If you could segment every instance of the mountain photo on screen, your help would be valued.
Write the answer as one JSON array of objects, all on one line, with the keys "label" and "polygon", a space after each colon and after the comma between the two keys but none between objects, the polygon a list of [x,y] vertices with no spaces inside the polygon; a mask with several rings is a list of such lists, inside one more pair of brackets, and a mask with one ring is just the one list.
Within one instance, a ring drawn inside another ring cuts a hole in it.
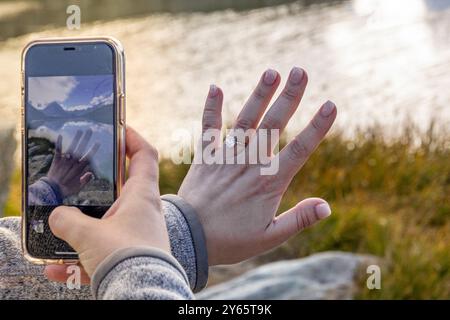
[{"label": "mountain photo on screen", "polygon": [[113,75],[96,75],[94,76],[72,76],[28,77],[28,93],[26,107],[27,143],[28,166],[27,173],[28,205],[61,205],[94,206],[111,205],[114,199],[114,93]]}]

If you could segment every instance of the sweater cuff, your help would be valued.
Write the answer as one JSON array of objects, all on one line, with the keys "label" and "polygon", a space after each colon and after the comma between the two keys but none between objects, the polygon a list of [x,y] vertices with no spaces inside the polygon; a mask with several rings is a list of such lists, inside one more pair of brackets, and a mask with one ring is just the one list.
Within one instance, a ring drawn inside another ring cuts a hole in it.
[{"label": "sweater cuff", "polygon": [[209,269],[206,241],[203,228],[197,216],[195,209],[183,199],[176,195],[163,195],[161,199],[172,204],[174,206],[183,214],[184,219],[185,219],[190,231],[196,259],[196,273],[195,284],[192,289],[194,292],[198,292],[206,286],[208,278],[208,267]]},{"label": "sweater cuff", "polygon": [[150,257],[162,260],[166,262],[176,269],[180,273],[187,284],[189,283],[188,279],[184,270],[175,258],[168,253],[160,249],[149,247],[130,247],[116,250],[104,259],[97,267],[91,279],[91,290],[94,297],[96,300],[98,297],[98,292],[100,285],[107,275],[114,270],[115,267],[125,260],[138,257]]},{"label": "sweater cuff", "polygon": [[64,199],[60,188],[58,184],[55,183],[48,178],[46,177],[42,177],[40,180],[46,183],[50,187],[53,192],[55,197],[58,204],[62,204],[63,200]]}]

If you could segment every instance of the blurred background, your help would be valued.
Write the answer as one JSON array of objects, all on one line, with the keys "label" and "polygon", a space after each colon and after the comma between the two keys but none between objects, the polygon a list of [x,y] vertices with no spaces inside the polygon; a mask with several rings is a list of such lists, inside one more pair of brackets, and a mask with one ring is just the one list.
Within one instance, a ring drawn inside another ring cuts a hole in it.
[{"label": "blurred background", "polygon": [[[284,140],[289,139],[303,127],[319,105],[328,99],[337,103],[339,116],[332,133],[293,182],[282,203],[280,211],[289,208],[304,197],[319,196],[329,200],[335,213],[331,218],[251,263],[260,264],[275,260],[298,258],[321,251],[338,250],[375,255],[383,261],[382,290],[367,290],[364,276],[356,284],[356,298],[450,298],[450,125],[450,0],[314,0],[294,1],[272,0],[146,0],[16,1],[0,0],[0,116],[2,120],[1,159],[3,192],[0,196],[6,215],[20,215],[20,154],[15,146],[20,146],[18,129],[20,97],[20,53],[26,42],[40,37],[109,35],[118,38],[124,45],[127,58],[127,121],[161,150],[161,192],[175,192],[189,167],[175,165],[168,159],[173,141],[172,133],[179,127],[199,131],[204,100],[211,82],[224,90],[224,123],[231,123],[264,70],[270,67],[279,70],[284,81],[293,65],[305,68],[309,75],[309,85],[300,108],[289,124]],[[66,30],[66,7],[75,3],[81,7],[81,30]]]}]

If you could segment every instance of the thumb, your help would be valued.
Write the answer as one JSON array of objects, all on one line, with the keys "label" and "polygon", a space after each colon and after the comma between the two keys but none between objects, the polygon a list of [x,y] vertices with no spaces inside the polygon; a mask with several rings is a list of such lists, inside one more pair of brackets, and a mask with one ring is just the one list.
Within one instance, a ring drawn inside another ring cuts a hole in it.
[{"label": "thumb", "polygon": [[267,234],[267,238],[269,242],[269,246],[273,247],[281,244],[297,233],[308,227],[313,225],[319,221],[328,217],[331,213],[331,208],[325,200],[318,198],[309,198],[300,202],[295,206],[287,211],[276,217],[266,230]]},{"label": "thumb", "polygon": [[55,236],[69,243],[76,251],[80,251],[82,248],[82,242],[86,240],[90,236],[98,220],[82,213],[78,208],[72,207],[60,206],[53,210],[49,218],[49,225],[51,230]]}]

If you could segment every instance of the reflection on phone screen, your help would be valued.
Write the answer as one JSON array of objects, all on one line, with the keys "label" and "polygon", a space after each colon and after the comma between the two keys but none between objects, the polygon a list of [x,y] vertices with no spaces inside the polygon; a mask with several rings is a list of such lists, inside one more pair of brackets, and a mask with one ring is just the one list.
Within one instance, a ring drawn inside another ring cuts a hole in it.
[{"label": "reflection on phone screen", "polygon": [[[62,205],[77,206],[86,213],[94,216],[105,211],[114,201],[114,78],[111,73],[102,75],[62,76],[48,76],[28,77],[28,91],[26,111],[27,141],[26,145],[27,159],[27,196],[30,245],[37,251],[44,250],[43,242],[54,243],[54,237],[48,229],[47,218],[55,207]],[[53,252],[63,252],[69,248],[63,247],[45,249]]]}]

